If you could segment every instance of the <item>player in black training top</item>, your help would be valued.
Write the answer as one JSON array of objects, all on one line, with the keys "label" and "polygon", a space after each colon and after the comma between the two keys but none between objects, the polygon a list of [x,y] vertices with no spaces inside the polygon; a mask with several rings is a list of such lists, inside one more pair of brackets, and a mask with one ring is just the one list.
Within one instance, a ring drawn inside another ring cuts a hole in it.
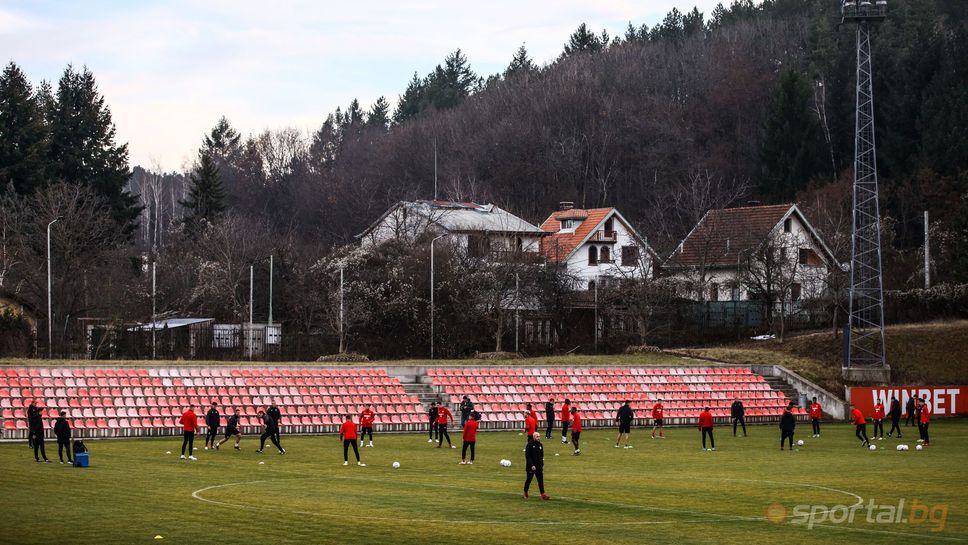
[{"label": "player in black training top", "polygon": [[616,419],[619,423],[619,427],[618,436],[615,444],[615,448],[619,448],[622,439],[624,434],[624,448],[628,449],[632,448],[629,444],[631,425],[634,418],[634,410],[630,407],[630,403],[627,399],[622,406],[618,410]]}]

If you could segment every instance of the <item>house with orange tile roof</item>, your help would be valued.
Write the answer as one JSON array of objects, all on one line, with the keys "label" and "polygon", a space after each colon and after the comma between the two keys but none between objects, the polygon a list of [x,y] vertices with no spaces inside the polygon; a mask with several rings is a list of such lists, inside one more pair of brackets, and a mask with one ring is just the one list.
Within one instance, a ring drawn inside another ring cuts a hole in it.
[{"label": "house with orange tile roof", "polygon": [[657,255],[649,246],[645,238],[639,234],[630,222],[614,207],[582,209],[572,207],[574,203],[564,202],[539,226],[545,235],[541,240],[541,254],[551,263],[564,264],[568,273],[577,279],[578,284],[575,288],[593,290],[597,285],[626,278],[653,277]]},{"label": "house with orange tile roof", "polygon": [[825,278],[833,267],[843,267],[797,205],[788,203],[775,205],[756,205],[709,210],[700,221],[672,253],[662,267],[665,273],[683,280],[694,287],[687,296],[704,301],[735,301],[748,300],[757,290],[744,275],[743,267],[748,267],[751,258],[767,244],[777,245],[777,254],[788,260],[792,277],[785,303],[796,303],[802,299],[820,296],[825,286]]}]

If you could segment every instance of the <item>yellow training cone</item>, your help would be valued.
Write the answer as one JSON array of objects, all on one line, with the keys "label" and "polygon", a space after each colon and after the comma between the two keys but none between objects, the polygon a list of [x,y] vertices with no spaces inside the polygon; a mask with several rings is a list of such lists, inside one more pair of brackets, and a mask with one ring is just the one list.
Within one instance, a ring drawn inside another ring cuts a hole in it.
[{"label": "yellow training cone", "polygon": [[154,536],[155,541],[156,540],[160,540],[164,539],[163,536],[159,535]]}]

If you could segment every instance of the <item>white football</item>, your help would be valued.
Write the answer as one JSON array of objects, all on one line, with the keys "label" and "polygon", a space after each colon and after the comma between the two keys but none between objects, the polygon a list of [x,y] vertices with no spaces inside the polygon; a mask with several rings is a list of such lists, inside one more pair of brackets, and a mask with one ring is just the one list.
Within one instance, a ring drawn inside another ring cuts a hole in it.
[{"label": "white football", "polygon": [[510,467],[512,466],[512,462],[510,460],[506,460],[505,468],[506,467]]},{"label": "white football", "polygon": [[903,447],[902,450],[907,451],[909,450],[909,445],[905,444],[902,444],[901,447]]},{"label": "white football", "polygon": [[265,463],[264,461],[260,461],[259,464],[260,465],[264,465]]},{"label": "white football", "polygon": [[916,446],[916,450],[920,451],[923,450],[923,446],[919,444],[919,445]]},{"label": "white football", "polygon": [[896,450],[901,451],[903,451],[903,445],[899,445],[901,444],[897,445]]},{"label": "white football", "polygon": [[797,443],[798,446],[802,446],[804,445],[804,441],[802,440],[798,440]]},{"label": "white football", "polygon": [[560,453],[555,453],[556,458],[558,456],[560,456]]},{"label": "white football", "polygon": [[874,451],[878,450],[876,449],[878,448],[874,445],[870,445],[869,448],[869,450]]},{"label": "white football", "polygon": [[171,453],[171,451],[166,451],[166,455],[170,455]]},{"label": "white football", "polygon": [[400,468],[400,463],[398,462],[393,462],[392,465],[393,469],[397,469]]}]

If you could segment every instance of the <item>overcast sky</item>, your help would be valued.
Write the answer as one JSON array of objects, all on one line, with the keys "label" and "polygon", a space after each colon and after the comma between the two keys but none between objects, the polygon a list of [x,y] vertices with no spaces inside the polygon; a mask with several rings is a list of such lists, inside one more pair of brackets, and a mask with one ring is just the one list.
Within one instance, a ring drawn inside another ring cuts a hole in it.
[{"label": "overcast sky", "polygon": [[606,29],[613,35],[623,31],[628,22],[653,26],[674,6],[684,12],[697,5],[707,16],[719,0],[541,0],[449,2],[425,0],[364,0],[353,2],[245,0],[93,1],[0,0],[0,54],[18,63],[34,83],[44,79],[56,82],[67,63],[90,67],[112,111],[120,142],[129,142],[131,163],[178,171],[191,161],[204,133],[223,114],[244,134],[290,126],[309,132],[319,126],[328,113],[358,97],[365,109],[381,94],[394,103],[415,71],[424,76],[452,50],[462,49],[479,75],[501,72],[522,42],[539,65],[554,60],[570,33],[583,21],[597,32]]}]

